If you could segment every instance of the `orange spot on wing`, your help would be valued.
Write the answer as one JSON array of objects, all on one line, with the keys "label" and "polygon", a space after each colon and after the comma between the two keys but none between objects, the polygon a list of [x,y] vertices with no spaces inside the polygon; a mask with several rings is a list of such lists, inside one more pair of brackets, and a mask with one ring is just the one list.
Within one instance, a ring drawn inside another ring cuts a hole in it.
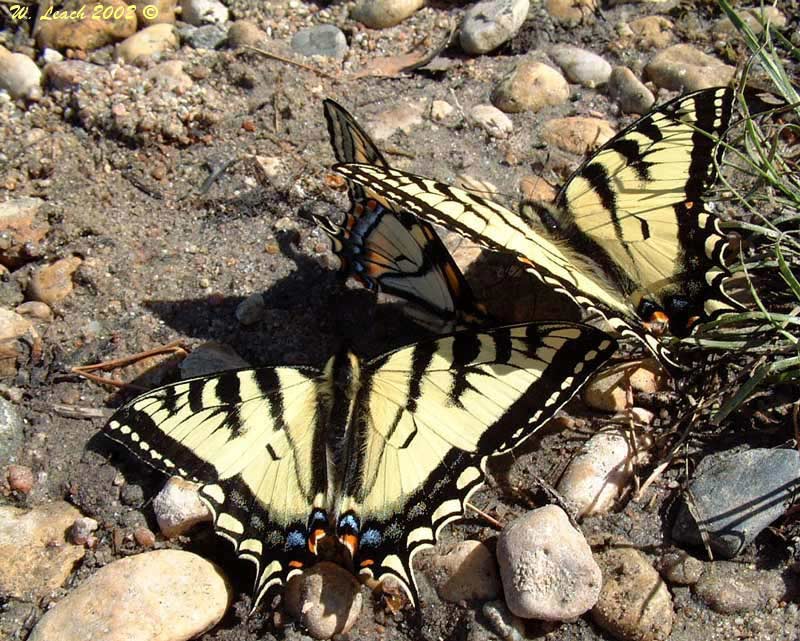
[{"label": "orange spot on wing", "polygon": [[300,561],[292,560],[287,564],[291,567],[296,568],[300,568],[304,567],[304,563]]},{"label": "orange spot on wing", "polygon": [[354,558],[358,549],[358,536],[351,534],[347,534],[339,538],[340,540],[345,547],[350,551],[351,557]]},{"label": "orange spot on wing", "polygon": [[360,564],[361,567],[368,567],[372,565],[376,562],[372,559],[364,559]]},{"label": "orange spot on wing", "polygon": [[669,322],[669,317],[664,311],[655,311],[647,321],[643,322],[644,327],[651,333],[656,336],[661,336],[666,332]]}]

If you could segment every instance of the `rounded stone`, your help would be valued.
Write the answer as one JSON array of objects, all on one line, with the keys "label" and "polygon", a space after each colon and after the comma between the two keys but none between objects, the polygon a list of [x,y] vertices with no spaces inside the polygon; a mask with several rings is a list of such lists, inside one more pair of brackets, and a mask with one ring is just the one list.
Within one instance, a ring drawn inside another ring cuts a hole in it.
[{"label": "rounded stone", "polygon": [[568,465],[558,484],[557,488],[561,495],[575,507],[580,517],[605,513],[612,507],[617,498],[632,476],[636,465],[645,462],[647,449],[650,444],[645,437],[635,438],[628,429],[612,428],[592,436]]},{"label": "rounded stone", "polygon": [[303,625],[311,636],[318,639],[327,639],[336,634],[345,634],[356,622],[362,606],[362,597],[358,580],[348,571],[334,563],[323,561],[308,569],[301,574],[293,576],[287,585],[284,597],[287,611]]},{"label": "rounded stone", "polygon": [[651,16],[647,16],[633,20],[628,24],[636,45],[642,50],[655,49],[660,50],[666,48],[672,41],[674,36],[673,31],[674,25],[670,20],[662,16],[656,15]]},{"label": "rounded stone", "polygon": [[627,381],[626,367],[612,366],[602,369],[593,376],[584,388],[582,396],[585,403],[592,409],[610,412],[621,412],[633,406],[633,396],[632,389]]},{"label": "rounded stone", "polygon": [[439,596],[444,600],[455,603],[465,600],[491,600],[496,598],[499,593],[499,582],[495,557],[483,543],[473,540],[467,540],[450,546],[432,559],[431,565],[439,570],[434,579]]},{"label": "rounded stone", "polygon": [[640,81],[629,68],[617,65],[612,71],[608,83],[609,96],[619,104],[623,112],[631,114],[645,114],[654,106],[655,98],[648,88]]},{"label": "rounded stone", "polygon": [[550,55],[559,66],[569,80],[588,88],[594,88],[607,82],[611,73],[611,65],[600,56],[590,51],[570,45],[556,45],[550,49]]},{"label": "rounded stone", "polygon": [[671,632],[674,615],[671,596],[665,583],[643,554],[632,548],[619,548],[606,551],[597,556],[603,570],[603,585],[598,602],[592,610],[593,620],[602,628],[623,641],[654,641],[666,639]]},{"label": "rounded stone", "polygon": [[704,565],[702,561],[693,557],[683,550],[666,553],[661,559],[658,565],[658,568],[662,576],[672,585],[693,585],[697,583],[703,575]]},{"label": "rounded stone", "polygon": [[294,51],[305,56],[312,56],[316,55],[340,59],[347,53],[348,47],[345,35],[338,27],[330,24],[323,24],[298,31],[292,39],[291,46]]},{"label": "rounded stone", "polygon": [[615,131],[607,121],[599,118],[574,116],[572,117],[560,118],[547,121],[542,127],[541,136],[546,143],[557,147],[565,151],[579,155],[584,155],[602,145],[614,136]]},{"label": "rounded stone", "polygon": [[12,98],[37,99],[41,96],[41,90],[42,72],[33,60],[24,54],[10,52],[0,44],[0,89],[5,89]]},{"label": "rounded stone", "polygon": [[217,566],[195,554],[176,550],[158,550],[121,559],[103,567],[72,591],[43,616],[29,636],[27,641],[85,641],[90,638],[108,641],[152,640],[163,641],[181,641],[197,637],[220,621],[228,608],[232,593],[223,574]]},{"label": "rounded stone", "polygon": [[83,262],[81,258],[76,256],[72,256],[58,260],[52,264],[39,267],[32,273],[27,290],[27,294],[30,299],[46,303],[51,306],[63,300],[72,292],[74,287],[72,279],[74,273]]},{"label": "rounded stone", "polygon": [[174,26],[168,23],[163,23],[150,26],[136,33],[117,45],[116,56],[125,62],[130,63],[141,57],[152,57],[157,54],[177,48],[178,44],[178,38]]},{"label": "rounded stone", "polygon": [[186,532],[199,523],[212,521],[212,516],[206,504],[200,500],[198,492],[198,485],[178,477],[171,477],[162,489],[153,500],[153,507],[159,527],[163,535],[168,538],[174,537]]},{"label": "rounded stone", "polygon": [[677,44],[660,52],[645,66],[646,76],[659,87],[675,91],[693,91],[728,84],[733,77],[736,69],[732,66],[728,65],[688,44]]},{"label": "rounded stone", "polygon": [[228,31],[228,45],[232,47],[245,46],[257,46],[263,44],[267,37],[267,34],[252,22],[244,20],[238,20],[231,25]]},{"label": "rounded stone", "polygon": [[506,138],[513,130],[513,123],[507,115],[492,105],[476,105],[469,112],[470,119],[492,137],[500,139]]},{"label": "rounded stone", "polygon": [[536,112],[548,106],[554,106],[562,104],[569,99],[569,87],[567,82],[560,72],[541,62],[529,61],[523,61],[514,68],[511,73],[504,77],[493,91],[491,99],[493,104],[504,112],[512,113],[526,111]]},{"label": "rounded stone", "polygon": [[479,54],[486,53],[495,49],[513,37],[519,31],[527,16],[529,8],[529,0],[485,0],[470,7],[465,14],[460,30],[459,39],[462,49],[466,52],[472,54]]},{"label": "rounded stone", "polygon": [[507,525],[498,537],[497,555],[506,602],[511,612],[520,617],[556,621],[574,618],[589,610],[596,602],[601,588],[602,578],[600,570],[583,535],[573,528],[563,510],[555,506],[546,506],[527,513]]},{"label": "rounded stone", "polygon": [[373,29],[382,29],[396,25],[412,15],[425,5],[425,0],[363,0],[351,10],[351,18]]}]

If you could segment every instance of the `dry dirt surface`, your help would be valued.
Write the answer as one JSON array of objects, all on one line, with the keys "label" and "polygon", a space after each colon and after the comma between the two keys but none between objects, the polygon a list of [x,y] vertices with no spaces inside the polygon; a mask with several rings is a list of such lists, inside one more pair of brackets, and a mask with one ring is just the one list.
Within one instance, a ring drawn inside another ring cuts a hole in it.
[{"label": "dry dirt surface", "polygon": [[[18,341],[12,367],[3,369],[2,390],[23,420],[21,448],[1,455],[34,471],[34,486],[28,494],[6,490],[1,503],[27,507],[65,499],[100,523],[96,541],[62,589],[35,603],[6,598],[0,611],[0,637],[22,640],[46,610],[99,567],[142,550],[130,535],[141,524],[158,531],[149,502],[165,480],[97,438],[106,416],[132,393],[114,391],[71,373],[71,367],[119,358],[180,339],[190,349],[212,340],[231,347],[250,364],[321,364],[346,340],[365,358],[382,353],[425,335],[405,318],[399,308],[338,277],[326,236],[309,219],[312,211],[340,220],[347,200],[325,182],[333,158],[322,113],[322,98],[334,98],[370,130],[417,118],[379,143],[391,164],[452,183],[460,173],[491,182],[514,203],[521,177],[534,174],[559,183],[581,159],[550,149],[539,136],[544,121],[570,114],[606,117],[617,129],[632,121],[601,91],[570,83],[570,100],[542,111],[510,114],[514,130],[506,139],[494,139],[462,117],[471,105],[488,104],[495,84],[525,56],[542,60],[550,43],[575,44],[640,73],[655,51],[625,42],[618,26],[655,13],[671,20],[672,43],[686,42],[735,65],[744,59],[741,44],[718,44],[709,32],[721,15],[711,2],[615,4],[578,25],[563,26],[536,4],[518,35],[490,54],[471,57],[452,44],[427,68],[380,77],[358,77],[358,71],[380,56],[398,56],[415,48],[434,50],[469,5],[435,2],[393,28],[371,31],[347,16],[352,4],[230,1],[231,19],[247,19],[272,34],[263,47],[305,67],[243,49],[196,49],[187,45],[133,66],[115,63],[111,45],[75,56],[100,66],[67,88],[45,83],[39,101],[0,100],[0,201],[31,197],[43,200],[37,216],[48,224],[47,235],[1,277],[0,305],[11,310],[30,296],[29,284],[36,269],[60,259],[76,257],[72,291],[52,305],[53,321],[36,321],[39,341]],[[534,475],[554,484],[595,421],[575,402],[571,432],[552,430],[498,467],[497,480],[474,499],[504,522],[530,508],[542,497],[535,490]],[[365,589],[365,609],[347,639],[497,639],[478,605],[442,603],[420,572],[424,625],[417,631],[405,617],[392,615]],[[674,465],[651,488],[647,501],[629,504],[608,516],[588,518],[582,529],[594,546],[620,537],[656,559],[669,548],[669,516],[686,475],[684,466]],[[675,621],[670,640],[799,639],[785,602],[735,616],[715,613],[684,587],[673,587]],[[232,559],[225,545],[207,531],[175,541],[157,540],[156,547],[185,547],[222,563],[237,590],[234,605],[222,623],[200,639],[226,641],[307,637],[264,607],[249,615],[250,566]],[[350,47],[344,63],[294,54],[288,44],[298,29],[323,22],[341,27]],[[778,529],[765,531],[736,562],[781,570],[793,564],[794,542]],[[528,635],[562,641],[613,639],[587,616],[561,624],[528,623]],[[148,72],[167,59],[181,61],[191,86],[144,90]],[[0,40],[11,51],[38,52],[28,26],[6,18]],[[444,542],[470,537],[492,542],[495,531],[477,517],[445,529]],[[508,260],[475,262],[467,276],[480,286],[509,276]],[[266,305],[262,316],[250,326],[238,321],[235,313],[242,300],[260,292]],[[725,434],[726,443],[779,444],[790,437],[785,431],[748,440],[741,434]],[[434,123],[429,112],[433,100],[444,100],[456,109],[453,118]],[[791,19],[786,31],[798,30],[796,3],[778,6]],[[552,302],[531,308],[530,317],[554,315]],[[678,93],[660,90],[658,102]],[[724,447],[717,441],[694,451]]]}]

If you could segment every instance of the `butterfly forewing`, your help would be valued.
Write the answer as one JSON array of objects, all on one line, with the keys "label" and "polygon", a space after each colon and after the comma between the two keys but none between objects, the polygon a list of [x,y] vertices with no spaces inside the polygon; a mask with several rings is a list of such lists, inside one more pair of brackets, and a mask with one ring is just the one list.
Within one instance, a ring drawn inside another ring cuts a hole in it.
[{"label": "butterfly forewing", "polygon": [[[317,221],[333,240],[334,248],[342,263],[342,269],[350,273],[369,289],[384,292],[410,301],[423,309],[409,314],[423,324],[437,330],[452,329],[456,324],[480,322],[485,319],[485,312],[475,301],[469,286],[444,245],[430,224],[411,215],[403,209],[379,204],[370,186],[348,181],[351,206],[344,226],[336,225],[324,217],[314,216]],[[363,163],[389,169],[389,165],[366,133],[346,110],[332,100],[324,100],[324,110],[332,147],[338,162]]]}]

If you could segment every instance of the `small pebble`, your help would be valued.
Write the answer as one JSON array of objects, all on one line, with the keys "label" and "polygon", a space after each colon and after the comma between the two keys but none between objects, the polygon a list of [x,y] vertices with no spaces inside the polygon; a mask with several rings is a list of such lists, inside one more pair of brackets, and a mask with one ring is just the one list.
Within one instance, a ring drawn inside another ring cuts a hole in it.
[{"label": "small pebble", "polygon": [[791,569],[783,570],[756,570],[740,563],[716,561],[707,568],[692,590],[694,595],[714,612],[727,615],[760,611],[769,607],[770,603],[790,602],[796,600],[800,594],[800,577]]},{"label": "small pebble", "polygon": [[301,623],[311,636],[318,639],[328,639],[336,634],[340,635],[345,634],[356,623],[362,607],[362,597],[358,580],[349,572],[340,566],[330,562],[324,561],[291,578],[285,590],[284,600],[287,612]]},{"label": "small pebble", "polygon": [[600,569],[594,560],[590,548],[582,534],[573,528],[563,510],[555,506],[546,506],[527,513],[508,524],[498,536],[497,555],[507,606],[514,614],[523,618],[533,618],[551,621],[562,621],[579,616],[594,606],[600,592],[602,581]]},{"label": "small pebble", "polygon": [[547,12],[556,22],[566,26],[574,26],[580,24],[590,24],[594,23],[594,16],[598,9],[598,5],[596,0],[546,0],[545,5]]},{"label": "small pebble", "polygon": [[305,56],[321,56],[339,59],[343,58],[347,52],[348,48],[346,37],[340,29],[334,25],[328,24],[322,24],[310,28],[302,29],[295,34],[291,41],[291,46],[294,51]]},{"label": "small pebble", "polygon": [[564,499],[570,502],[576,509],[579,517],[606,513],[611,509],[622,490],[626,487],[632,476],[637,464],[646,463],[648,447],[652,444],[645,435],[638,438],[628,430],[613,427],[592,436],[568,465],[558,484],[557,489]]},{"label": "small pebble", "polygon": [[568,83],[559,71],[541,62],[523,61],[514,68],[511,73],[504,77],[493,91],[491,99],[493,104],[504,111],[510,113],[529,111],[537,112],[546,107],[560,105],[567,101],[570,95]]},{"label": "small pebble", "polygon": [[382,29],[396,25],[412,15],[424,6],[424,0],[363,0],[351,10],[351,18],[372,29]]},{"label": "small pebble", "polygon": [[0,341],[7,341],[19,338],[27,334],[32,331],[32,325],[30,320],[15,312],[0,308]]},{"label": "small pebble", "polygon": [[255,293],[243,300],[236,308],[235,313],[237,320],[244,326],[250,326],[255,324],[261,320],[264,316],[266,308],[262,293]]},{"label": "small pebble", "polygon": [[[172,60],[155,65],[145,73],[145,77],[161,88],[180,93],[187,91],[193,86],[194,82],[190,76],[184,70],[184,62],[177,60]],[[153,168],[161,170],[162,168]]]},{"label": "small pebble", "polygon": [[199,498],[198,489],[198,484],[190,482],[178,477],[171,477],[153,500],[153,507],[160,530],[165,537],[172,538],[185,533],[199,523],[212,521],[212,515],[204,502]]},{"label": "small pebble", "polygon": [[678,549],[678,551],[667,553],[661,559],[658,565],[658,569],[662,576],[672,585],[694,585],[699,581],[703,574],[704,566],[703,562],[695,558],[684,551]]},{"label": "small pebble", "polygon": [[550,49],[550,55],[559,66],[569,80],[588,88],[594,88],[607,82],[611,73],[611,65],[600,56],[590,51],[570,45],[556,45]]},{"label": "small pebble", "polygon": [[497,598],[500,586],[495,557],[484,544],[478,541],[468,540],[450,546],[434,557],[431,562],[432,567],[438,570],[433,577],[438,594],[443,600],[455,603],[465,600],[489,600]]},{"label": "small pebble", "polygon": [[41,90],[42,72],[31,58],[21,53],[12,53],[0,44],[0,89],[5,89],[14,100],[18,98],[38,100],[41,96]]},{"label": "small pebble", "polygon": [[224,25],[229,20],[229,12],[227,7],[217,0],[181,0],[181,19],[188,24],[195,26],[200,26],[206,24]]},{"label": "small pebble", "polygon": [[502,139],[507,138],[513,130],[513,123],[507,115],[492,105],[476,105],[470,110],[469,115],[471,121],[478,125],[488,134],[493,138]]},{"label": "small pebble", "polygon": [[145,527],[137,527],[133,533],[134,538],[138,545],[146,549],[152,548],[155,544],[156,540],[155,534],[149,529]]},{"label": "small pebble", "polygon": [[13,464],[8,466],[6,473],[6,477],[10,490],[25,494],[29,494],[34,484],[34,475],[32,470],[28,467],[20,465]]},{"label": "small pebble", "polygon": [[524,176],[520,181],[520,190],[525,200],[546,203],[551,203],[555,201],[557,194],[556,188],[540,176]]},{"label": "small pebble", "polygon": [[127,63],[131,63],[140,58],[151,58],[158,54],[178,48],[178,40],[174,25],[163,23],[150,26],[132,35],[117,45],[116,54],[119,59]]},{"label": "small pebble", "polygon": [[12,270],[32,260],[34,256],[39,255],[38,245],[42,242],[50,229],[50,225],[40,211],[44,201],[38,198],[24,197],[0,203],[0,263]]},{"label": "small pebble", "polygon": [[89,517],[82,516],[75,520],[70,530],[70,538],[71,542],[77,545],[84,545],[88,547],[93,547],[91,543],[96,542],[96,538],[91,534],[98,529],[99,525],[97,521]]},{"label": "small pebble", "polygon": [[45,63],[45,64],[49,64],[63,61],[64,59],[63,55],[57,50],[49,48],[45,48],[42,52],[41,57],[41,61]]},{"label": "small pebble", "polygon": [[441,122],[445,120],[455,111],[454,107],[445,101],[439,100],[433,100],[431,108],[431,118],[437,122]]},{"label": "small pebble", "polygon": [[459,39],[462,49],[468,54],[479,54],[486,53],[495,49],[512,38],[519,31],[527,16],[529,8],[529,0],[483,0],[469,8],[465,14],[460,29]]},{"label": "small pebble", "polygon": [[692,504],[692,511],[682,504],[671,533],[675,540],[691,545],[702,545],[700,527],[706,534],[711,548],[717,558],[733,558],[757,537],[759,533],[784,513],[800,490],[800,454],[796,449],[777,448],[715,453],[705,457],[698,466],[689,487]]},{"label": "small pebble", "polygon": [[81,258],[76,256],[72,256],[58,260],[52,264],[40,266],[33,271],[27,289],[27,295],[30,299],[46,303],[51,306],[63,300],[72,292],[74,287],[72,279],[73,274],[83,262]]},{"label": "small pebble", "polygon": [[197,637],[217,624],[227,611],[232,594],[221,569],[198,555],[178,550],[158,550],[131,556],[109,563],[84,580],[65,597],[56,603],[37,623],[27,641],[86,641],[91,638],[104,641],[163,640],[175,641]]},{"label": "small pebble", "polygon": [[647,77],[659,87],[675,91],[691,91],[713,87],[727,85],[735,73],[735,67],[726,64],[688,44],[678,44],[659,52],[645,67]]},{"label": "small pebble", "polygon": [[[753,32],[756,35],[763,33],[763,22],[768,22],[772,28],[782,29],[787,25],[787,17],[775,6],[766,5],[762,7],[744,8],[738,8],[737,15]],[[740,37],[738,30],[727,16],[719,19],[712,28],[712,34],[717,38],[725,40],[733,36]]]},{"label": "small pebble", "polygon": [[633,390],[628,381],[628,368],[624,365],[614,365],[601,369],[597,374],[593,376],[584,388],[582,396],[585,403],[593,409],[610,412],[621,412],[633,406]]},{"label": "small pebble", "polygon": [[659,15],[641,17],[632,21],[627,24],[633,35],[635,44],[639,49],[646,50],[652,49],[661,50],[669,46],[674,37],[673,32],[674,24],[668,19]]},{"label": "small pebble", "polygon": [[635,75],[631,70],[626,67],[618,66],[613,69],[609,78],[608,87],[609,96],[619,104],[623,112],[631,114],[645,114],[652,108],[655,102],[655,97],[650,91]]},{"label": "small pebble", "polygon": [[229,47],[250,46],[257,47],[263,45],[267,38],[267,34],[252,22],[245,20],[238,20],[229,27],[227,40]]},{"label": "small pebble", "polygon": [[29,301],[20,304],[15,308],[15,312],[24,318],[46,321],[48,322],[53,320],[53,313],[51,308],[45,303],[38,301]]},{"label": "small pebble", "polygon": [[574,116],[549,120],[542,127],[541,134],[542,138],[547,144],[555,146],[565,151],[575,154],[584,155],[600,146],[612,138],[615,132],[611,125],[605,120],[598,118]]},{"label": "small pebble", "polygon": [[674,615],[671,595],[666,585],[645,556],[634,548],[620,547],[602,552],[597,557],[603,569],[603,585],[598,602],[592,610],[592,617],[596,624],[622,641],[654,641],[666,639],[672,630]]}]

